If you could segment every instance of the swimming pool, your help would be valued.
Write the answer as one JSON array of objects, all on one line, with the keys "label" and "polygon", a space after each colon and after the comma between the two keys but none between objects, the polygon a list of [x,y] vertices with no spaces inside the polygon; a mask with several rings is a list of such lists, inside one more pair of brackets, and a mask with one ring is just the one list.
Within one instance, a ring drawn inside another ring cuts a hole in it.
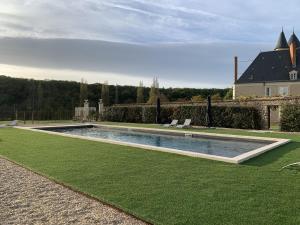
[{"label": "swimming pool", "polygon": [[223,161],[234,163],[239,163],[279,146],[288,142],[290,140],[284,139],[261,138],[249,137],[239,137],[231,135],[210,134],[194,132],[188,132],[169,130],[124,127],[96,125],[88,125],[84,126],[74,126],[54,127],[34,128],[46,132],[60,134],[65,136],[85,138],[91,140],[124,145],[168,152]]},{"label": "swimming pool", "polygon": [[91,137],[106,139],[117,141],[147,145],[158,147],[169,148],[180,150],[207,154],[227,157],[232,158],[243,153],[262,147],[266,145],[266,143],[245,141],[237,140],[219,140],[205,137],[207,138],[200,137],[198,138],[187,135],[183,136],[176,136],[164,134],[155,134],[128,130],[106,129],[93,127],[91,128],[67,128],[59,129],[55,130],[55,131],[73,135],[77,135]]}]

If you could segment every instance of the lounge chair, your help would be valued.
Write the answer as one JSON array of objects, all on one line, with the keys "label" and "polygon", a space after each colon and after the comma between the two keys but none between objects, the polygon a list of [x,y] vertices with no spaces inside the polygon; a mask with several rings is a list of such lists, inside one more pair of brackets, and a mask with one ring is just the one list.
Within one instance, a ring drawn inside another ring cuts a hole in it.
[{"label": "lounge chair", "polygon": [[178,120],[171,120],[173,121],[169,124],[165,124],[162,126],[167,127],[172,127],[177,125],[178,124]]},{"label": "lounge chair", "polygon": [[11,121],[8,125],[9,126],[16,126],[18,121],[16,120]]},{"label": "lounge chair", "polygon": [[184,123],[185,124],[179,125],[177,125],[177,128],[186,128],[191,126],[191,119],[186,119]]},{"label": "lounge chair", "polygon": [[12,121],[10,123],[1,125],[0,124],[0,128],[3,128],[9,126],[16,126],[18,121],[16,120]]}]

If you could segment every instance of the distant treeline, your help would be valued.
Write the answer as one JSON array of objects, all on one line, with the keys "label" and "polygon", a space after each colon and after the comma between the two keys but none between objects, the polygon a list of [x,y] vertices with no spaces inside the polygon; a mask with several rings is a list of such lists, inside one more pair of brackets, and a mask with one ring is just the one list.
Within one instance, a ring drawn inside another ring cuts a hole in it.
[{"label": "distant treeline", "polygon": [[[80,104],[80,82],[49,80],[39,80],[27,79],[13,78],[5,76],[0,76],[0,112],[17,110],[22,111],[59,111],[72,110]],[[209,95],[218,95],[222,98],[224,98],[229,89],[205,89],[183,88],[161,88],[159,93],[163,93],[169,101],[180,101],[189,100],[194,96],[200,96],[205,98]],[[137,87],[133,86],[118,86],[117,89],[118,97],[116,98],[116,85],[109,85],[109,93],[110,103],[114,104],[117,98],[118,104],[129,103],[135,103],[137,99]],[[88,84],[88,99],[91,106],[97,106],[97,103],[100,98],[102,85],[95,83],[97,84]],[[150,88],[145,86],[144,93],[145,102],[148,101]]]}]

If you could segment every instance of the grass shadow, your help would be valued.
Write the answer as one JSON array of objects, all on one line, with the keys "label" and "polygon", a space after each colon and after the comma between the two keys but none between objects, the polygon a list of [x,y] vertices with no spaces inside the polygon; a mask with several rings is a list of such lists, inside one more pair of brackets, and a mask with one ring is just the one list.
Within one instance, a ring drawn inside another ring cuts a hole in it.
[{"label": "grass shadow", "polygon": [[[274,162],[278,161],[287,154],[299,148],[300,150],[300,142],[293,141],[285,145],[272,150],[256,157],[251,159],[244,163],[242,164],[244,165],[251,166],[255,166],[259,167],[274,163]],[[297,159],[294,160],[297,161]]]}]

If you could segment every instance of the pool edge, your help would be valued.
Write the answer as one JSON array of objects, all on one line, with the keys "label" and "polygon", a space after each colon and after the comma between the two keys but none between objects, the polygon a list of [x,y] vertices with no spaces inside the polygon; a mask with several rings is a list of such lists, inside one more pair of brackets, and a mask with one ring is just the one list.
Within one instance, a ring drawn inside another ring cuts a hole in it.
[{"label": "pool edge", "polygon": [[[270,138],[250,136],[231,135],[225,134],[216,134],[212,133],[198,132],[182,130],[170,130],[151,128],[129,127],[123,126],[109,125],[105,125],[89,123],[90,124],[74,125],[49,126],[33,127],[23,127],[17,126],[14,128],[20,129],[43,133],[52,134],[67,137],[79,139],[118,145],[139,148],[149,150],[164,152],[175,154],[188,156],[193,157],[219,161],[236,164],[240,164],[250,159],[258,156],[266,152],[288,143],[292,140],[286,139]],[[262,147],[242,154],[232,158],[201,153],[180,150],[162,147],[151,146],[147,145],[112,140],[100,138],[88,137],[84,136],[61,133],[46,130],[42,130],[42,128],[75,127],[87,127],[87,126],[119,128],[128,129],[155,131],[174,134],[176,133],[185,134],[192,134],[215,137],[233,138],[237,139],[246,140],[248,139],[260,141],[270,141],[275,142]]]}]

